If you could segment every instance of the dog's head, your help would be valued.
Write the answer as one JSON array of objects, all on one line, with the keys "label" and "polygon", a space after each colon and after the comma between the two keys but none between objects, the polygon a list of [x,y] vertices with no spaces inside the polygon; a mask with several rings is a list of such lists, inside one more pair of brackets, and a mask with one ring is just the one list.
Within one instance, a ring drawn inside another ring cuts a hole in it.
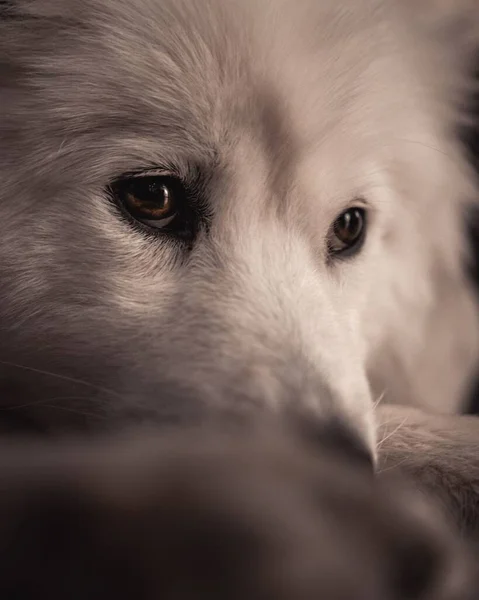
[{"label": "dog's head", "polygon": [[5,419],[52,426],[72,415],[110,421],[127,416],[168,420],[194,415],[206,409],[265,407],[280,411],[298,403],[322,418],[343,420],[373,447],[372,405],[381,393],[406,401],[435,401],[444,409],[458,402],[475,353],[472,301],[461,271],[461,210],[474,193],[465,161],[454,138],[469,48],[467,35],[472,24],[466,0],[429,19],[434,2],[324,1],[62,0],[15,0],[4,7],[0,31],[1,116],[0,121],[0,393]]}]

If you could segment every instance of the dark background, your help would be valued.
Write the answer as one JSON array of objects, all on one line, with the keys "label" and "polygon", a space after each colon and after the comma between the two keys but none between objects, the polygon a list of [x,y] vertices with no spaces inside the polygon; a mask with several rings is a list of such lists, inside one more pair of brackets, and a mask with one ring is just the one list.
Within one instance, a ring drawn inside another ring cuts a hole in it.
[{"label": "dark background", "polygon": [[[466,108],[471,117],[471,126],[460,128],[459,135],[467,150],[471,163],[474,167],[479,179],[479,92],[471,97],[470,105]],[[479,302],[479,205],[471,208],[466,216],[466,226],[472,248],[472,260],[467,266],[475,284]],[[476,381],[471,392],[471,396],[469,406],[469,411],[479,415],[479,363],[477,369]],[[477,65],[477,69],[475,75],[475,84],[479,90],[479,56],[478,54]]]}]

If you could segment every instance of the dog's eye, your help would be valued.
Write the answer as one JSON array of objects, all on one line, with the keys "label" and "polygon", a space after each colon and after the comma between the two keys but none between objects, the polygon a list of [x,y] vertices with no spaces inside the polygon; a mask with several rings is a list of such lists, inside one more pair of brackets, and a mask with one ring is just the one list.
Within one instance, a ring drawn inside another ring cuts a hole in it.
[{"label": "dog's eye", "polygon": [[359,251],[365,238],[366,226],[366,212],[364,208],[358,207],[353,207],[341,213],[334,222],[328,235],[328,246],[329,252],[333,255],[350,256]]},{"label": "dog's eye", "polygon": [[115,200],[126,213],[136,221],[150,228],[180,236],[185,237],[192,233],[192,224],[191,211],[188,206],[187,192],[180,179],[170,176],[147,175],[143,176],[132,176],[118,180],[111,185],[111,191]]}]

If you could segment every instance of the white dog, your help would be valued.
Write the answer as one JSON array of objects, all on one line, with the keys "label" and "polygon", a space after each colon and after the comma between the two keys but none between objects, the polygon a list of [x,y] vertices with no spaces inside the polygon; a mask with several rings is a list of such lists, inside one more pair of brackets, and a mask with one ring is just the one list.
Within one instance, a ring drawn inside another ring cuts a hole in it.
[{"label": "white dog", "polygon": [[[479,423],[472,418],[435,416],[460,412],[479,359],[477,305],[464,270],[467,250],[463,233],[464,212],[479,194],[456,133],[466,115],[473,57],[479,46],[479,3],[475,0],[13,0],[2,3],[0,27],[0,428],[7,433],[65,434],[70,431],[113,429],[134,423],[187,425],[215,414],[305,414],[352,456],[367,455],[387,468],[401,463],[459,515],[479,497]],[[472,509],[466,523],[475,528]]]}]

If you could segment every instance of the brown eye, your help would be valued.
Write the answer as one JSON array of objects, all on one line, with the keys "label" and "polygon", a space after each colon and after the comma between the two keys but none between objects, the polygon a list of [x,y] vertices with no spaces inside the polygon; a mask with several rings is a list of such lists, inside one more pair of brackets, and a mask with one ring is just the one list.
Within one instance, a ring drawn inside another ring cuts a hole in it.
[{"label": "brown eye", "polygon": [[351,256],[360,250],[364,241],[366,229],[366,212],[364,208],[358,207],[353,207],[340,214],[331,227],[328,237],[328,249],[332,255],[339,255],[345,257]]},{"label": "brown eye", "polygon": [[180,237],[186,237],[192,233],[193,220],[191,211],[188,206],[188,200],[186,191],[181,181],[177,178],[169,176],[143,175],[122,178],[111,185],[111,192],[116,202],[132,219],[152,229],[158,230],[176,235]]},{"label": "brown eye", "polygon": [[145,190],[131,190],[126,193],[125,206],[133,216],[146,220],[163,221],[172,217],[176,214],[174,195],[169,187],[165,184],[156,185],[152,184]]}]

